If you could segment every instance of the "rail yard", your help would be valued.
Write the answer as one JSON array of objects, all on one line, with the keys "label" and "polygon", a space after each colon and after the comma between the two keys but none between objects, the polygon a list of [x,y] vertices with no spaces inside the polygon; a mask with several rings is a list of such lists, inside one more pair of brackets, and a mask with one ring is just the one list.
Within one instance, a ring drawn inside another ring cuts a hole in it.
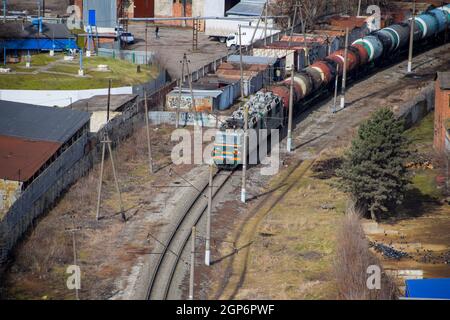
[{"label": "rail yard", "polygon": [[0,300],[185,300],[208,301],[450,299],[450,193],[449,189],[450,117],[450,3],[443,1],[349,1],[346,7],[338,1],[307,3],[303,1],[179,1],[118,1],[107,2],[74,1],[62,4],[39,2],[37,10],[16,2],[4,8],[0,29],[0,62],[0,157]]}]

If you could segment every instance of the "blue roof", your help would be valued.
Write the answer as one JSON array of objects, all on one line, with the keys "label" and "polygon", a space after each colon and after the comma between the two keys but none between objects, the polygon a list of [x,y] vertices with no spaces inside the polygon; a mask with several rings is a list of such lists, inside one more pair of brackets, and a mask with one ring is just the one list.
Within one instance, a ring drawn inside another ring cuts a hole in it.
[{"label": "blue roof", "polygon": [[434,279],[414,279],[406,280],[406,297],[412,298],[433,299],[450,299],[450,278],[438,278]]}]

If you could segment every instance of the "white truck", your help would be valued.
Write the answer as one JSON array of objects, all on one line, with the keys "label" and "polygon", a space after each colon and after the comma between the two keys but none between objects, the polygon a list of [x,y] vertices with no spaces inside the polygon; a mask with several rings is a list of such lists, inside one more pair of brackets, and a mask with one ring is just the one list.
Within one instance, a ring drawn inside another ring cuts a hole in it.
[{"label": "white truck", "polygon": [[[239,25],[241,25],[242,39],[242,44],[246,45],[250,44],[251,39],[257,24],[258,19],[250,20],[211,19],[206,21],[205,30],[205,35],[218,40],[223,43],[227,42],[229,48],[233,45],[237,47],[239,45],[237,37],[233,40],[233,36],[238,35]],[[264,22],[260,22],[254,41],[264,38],[264,31],[265,27]],[[279,30],[274,30],[272,21],[267,26],[267,36],[279,32]]]},{"label": "white truck", "polygon": [[[253,42],[257,42],[256,41],[272,35],[276,33],[280,32],[280,30],[272,29],[267,28],[265,31],[264,26],[260,27],[255,31],[256,27],[249,27],[241,28],[241,37],[239,37],[239,32],[237,31],[234,33],[230,33],[226,40],[227,48],[233,50],[239,47],[240,45],[245,46],[252,44],[252,39],[253,37]],[[240,39],[243,43],[238,43]]]}]

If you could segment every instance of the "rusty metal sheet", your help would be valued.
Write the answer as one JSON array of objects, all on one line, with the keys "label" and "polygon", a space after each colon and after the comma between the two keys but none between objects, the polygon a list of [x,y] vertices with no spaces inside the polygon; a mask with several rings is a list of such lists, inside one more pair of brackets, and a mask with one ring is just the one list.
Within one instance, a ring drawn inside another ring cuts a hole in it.
[{"label": "rusty metal sheet", "polygon": [[43,141],[37,141],[5,136],[0,136],[0,179],[15,181],[26,181],[33,176],[52,155],[58,150],[62,143]]}]

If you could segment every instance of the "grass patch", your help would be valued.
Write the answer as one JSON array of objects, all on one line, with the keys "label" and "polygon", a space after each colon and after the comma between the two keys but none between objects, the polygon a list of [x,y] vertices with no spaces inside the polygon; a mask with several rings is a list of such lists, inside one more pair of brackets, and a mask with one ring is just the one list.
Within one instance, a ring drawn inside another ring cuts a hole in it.
[{"label": "grass patch", "polygon": [[[342,208],[346,207],[347,197],[333,187],[332,181],[318,178],[312,168],[307,169],[308,163],[306,162],[285,178],[286,172],[282,173],[269,184],[271,189],[275,189],[274,193],[282,192],[276,186],[294,181],[294,187],[270,210],[270,214],[264,219],[258,228],[258,235],[253,243],[244,285],[236,297],[238,299],[262,298],[279,299],[331,299],[336,297],[336,291],[332,274],[332,265],[336,242],[336,226],[342,218],[343,212]],[[331,209],[321,209],[325,203]],[[264,273],[264,277],[259,276]]]},{"label": "grass patch", "polygon": [[417,151],[422,152],[428,152],[432,151],[432,143],[434,135],[434,113],[429,113],[424,119],[414,126],[405,132],[406,136],[411,140],[412,147],[417,148]]},{"label": "grass patch", "polygon": [[435,170],[421,170],[416,170],[414,176],[412,180],[413,186],[419,190],[422,195],[427,196],[431,198],[437,199],[442,196],[442,191],[437,188],[436,179],[437,174]]},{"label": "grass patch", "polygon": [[[26,75],[4,74],[0,75],[0,89],[41,90],[75,90],[104,88],[108,86],[109,79],[112,79],[112,83],[113,87],[131,86],[150,81],[158,75],[158,68],[155,66],[141,66],[141,72],[137,74],[137,65],[132,64],[125,61],[102,57],[84,58],[84,66],[85,72],[89,77],[76,77],[79,68],[78,61],[69,62],[59,61],[47,71],[67,73],[72,75],[58,75],[46,73],[32,74]],[[32,57],[32,67],[42,66],[61,59],[62,55],[51,57],[47,54],[40,54]],[[105,64],[109,66],[110,72],[98,72],[93,70],[100,64]],[[27,71],[27,69],[16,68],[26,64],[22,62],[13,66],[16,71]]]}]

